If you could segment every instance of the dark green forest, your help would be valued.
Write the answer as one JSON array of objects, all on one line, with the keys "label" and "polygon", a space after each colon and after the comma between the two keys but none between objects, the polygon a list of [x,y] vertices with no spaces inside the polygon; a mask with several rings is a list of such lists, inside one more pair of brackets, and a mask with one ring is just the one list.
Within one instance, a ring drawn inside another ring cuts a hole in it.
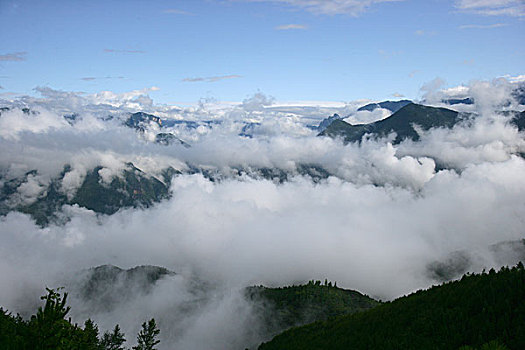
[{"label": "dark green forest", "polygon": [[[32,315],[28,321],[17,315],[13,315],[0,307],[0,349],[5,350],[124,350],[125,336],[121,331],[119,325],[115,326],[113,330],[100,335],[97,325],[89,319],[85,322],[83,327],[72,323],[70,318],[66,318],[71,308],[67,304],[67,293],[61,294],[59,290],[47,289],[47,295],[40,297],[45,301],[45,305],[39,308],[36,314]],[[132,347],[133,350],[154,350],[159,342],[157,338],[160,332],[156,325],[155,318],[143,323],[140,331],[137,336],[137,345]]]},{"label": "dark green forest", "polygon": [[[246,297],[258,304],[265,315],[266,330],[277,334],[280,330],[314,321],[304,326],[292,328],[260,346],[260,350],[275,349],[457,349],[463,350],[490,349],[525,349],[525,269],[521,262],[516,267],[490,271],[479,274],[466,274],[459,280],[422,290],[390,302],[380,303],[358,292],[339,288],[330,282],[311,281],[307,284],[280,288],[252,287],[246,289]],[[68,316],[70,308],[67,304],[67,294],[60,290],[47,289],[47,294],[41,297],[44,303],[28,320],[0,308],[0,349],[10,350],[47,349],[125,350],[126,337],[117,324],[113,330],[100,334],[97,325],[89,319],[81,326],[74,324]],[[160,332],[154,319],[143,323],[132,350],[154,350],[159,343],[158,336]]]},{"label": "dark green forest", "polygon": [[379,302],[356,291],[338,288],[336,284],[325,280],[324,284],[313,280],[303,285],[296,285],[277,288],[269,288],[262,286],[250,287],[246,289],[247,298],[255,302],[260,309],[259,314],[263,315],[263,324],[265,328],[265,333],[275,335],[291,327],[306,324],[336,316],[345,315],[369,309],[379,305]]},{"label": "dark green forest", "polygon": [[487,273],[465,275],[459,280],[419,291],[391,302],[384,303],[370,310],[349,315],[337,317],[300,327],[293,328],[277,336],[271,341],[260,346],[259,350],[284,349],[419,349],[525,349],[525,270],[521,262],[515,267],[511,269],[504,267],[498,272],[492,269]]}]

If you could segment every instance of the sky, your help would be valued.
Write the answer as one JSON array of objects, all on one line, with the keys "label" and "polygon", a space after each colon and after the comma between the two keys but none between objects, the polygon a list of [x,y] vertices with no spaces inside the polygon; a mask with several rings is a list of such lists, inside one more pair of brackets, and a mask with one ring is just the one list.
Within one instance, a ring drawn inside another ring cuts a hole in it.
[{"label": "sky", "polygon": [[365,98],[375,100],[405,98],[416,99],[421,96],[421,87],[438,77],[449,86],[503,76],[518,76],[524,73],[525,51],[522,44],[525,32],[525,2],[521,0],[251,0],[118,1],[0,0],[0,97],[23,95],[38,95],[37,87],[47,87],[58,90],[91,93],[103,91],[121,92],[155,87],[149,94],[157,104],[193,104],[202,99],[221,101],[239,101],[261,91],[281,101],[348,101]]}]

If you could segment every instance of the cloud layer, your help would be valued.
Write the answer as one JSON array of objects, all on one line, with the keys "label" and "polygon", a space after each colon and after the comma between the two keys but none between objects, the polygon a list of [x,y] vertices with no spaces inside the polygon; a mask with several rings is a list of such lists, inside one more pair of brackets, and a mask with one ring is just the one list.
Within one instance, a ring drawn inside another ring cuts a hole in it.
[{"label": "cloud layer", "polygon": [[[161,281],[149,295],[140,294],[116,307],[112,312],[95,311],[77,296],[72,298],[75,321],[91,317],[105,330],[119,322],[131,340],[144,318],[157,317],[164,346],[183,349],[244,347],[256,344],[267,336],[261,333],[253,306],[242,297],[241,288],[255,283],[276,286],[327,278],[346,288],[355,289],[379,298],[390,299],[435,283],[427,269],[429,263],[446,260],[452,252],[467,251],[474,256],[470,270],[499,265],[490,248],[491,244],[525,238],[525,184],[524,135],[508,122],[512,116],[495,111],[523,110],[512,97],[513,79],[496,79],[443,90],[441,80],[427,85],[425,100],[441,107],[443,97],[470,96],[477,103],[453,107],[473,114],[453,128],[422,131],[419,142],[406,141],[394,146],[388,139],[346,145],[337,140],[318,136],[309,126],[336,112],[354,123],[383,119],[390,114],[384,110],[356,113],[364,101],[333,107],[306,107],[279,105],[273,98],[259,93],[234,106],[226,107],[206,101],[189,108],[155,105],[148,94],[153,88],[122,93],[104,92],[92,95],[38,88],[42,98],[27,97],[3,102],[12,109],[0,114],[0,163],[1,185],[34,169],[18,190],[16,200],[26,204],[37,199],[68,163],[69,167],[59,186],[68,193],[77,189],[87,171],[98,165],[105,177],[118,176],[128,161],[150,175],[160,176],[158,171],[170,166],[182,172],[171,183],[172,197],[148,209],[126,208],[108,217],[77,206],[64,206],[60,214],[69,219],[42,229],[27,215],[13,211],[0,218],[0,285],[0,305],[16,312],[33,311],[45,286],[55,286],[86,268],[109,263],[126,268],[146,264],[165,266],[179,274]],[[195,128],[180,123],[163,129],[151,122],[141,133],[123,125],[124,119],[139,109],[170,119],[196,122]],[[157,145],[150,140],[160,131],[169,132],[190,143],[191,147]],[[330,174],[315,181],[300,171],[302,166],[316,167]],[[195,291],[195,280],[207,282],[206,290]],[[275,176],[261,176],[263,169],[276,170]],[[279,179],[280,172],[287,174],[287,182]],[[76,113],[74,120],[62,117]],[[199,169],[205,174],[193,173],[191,169]]]}]

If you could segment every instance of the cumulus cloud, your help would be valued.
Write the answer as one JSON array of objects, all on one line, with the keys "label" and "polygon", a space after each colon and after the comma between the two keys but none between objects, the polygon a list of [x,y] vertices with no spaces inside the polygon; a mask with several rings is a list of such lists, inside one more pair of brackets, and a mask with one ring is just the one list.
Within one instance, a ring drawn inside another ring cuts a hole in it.
[{"label": "cumulus cloud", "polygon": [[258,92],[252,96],[243,100],[242,107],[246,110],[250,111],[257,110],[263,108],[267,106],[271,106],[275,101],[276,100],[272,96],[268,96],[262,93]]},{"label": "cumulus cloud", "polygon": [[75,92],[56,90],[49,87],[38,87],[34,89],[44,98],[36,98],[28,96],[24,96],[20,99],[24,104],[37,105],[46,108],[52,107],[56,111],[61,111],[64,113],[74,113],[80,111],[86,112],[91,111],[114,113],[118,113],[127,110],[145,109],[151,106],[153,101],[148,94],[157,91],[161,89],[153,85],[152,87],[118,93],[110,91],[103,91],[93,94],[88,94],[81,92]]},{"label": "cumulus cloud", "polygon": [[15,52],[13,53],[1,54],[0,57],[0,61],[25,61],[26,59],[27,52]]},{"label": "cumulus cloud", "polygon": [[358,16],[367,10],[372,6],[379,3],[388,2],[405,1],[403,0],[241,0],[239,1],[256,2],[267,2],[282,3],[294,7],[306,10],[315,14],[326,15],[343,15]]},{"label": "cumulus cloud", "polygon": [[489,16],[509,16],[520,17],[525,15],[525,3],[521,0],[458,0],[455,7],[463,11]]}]

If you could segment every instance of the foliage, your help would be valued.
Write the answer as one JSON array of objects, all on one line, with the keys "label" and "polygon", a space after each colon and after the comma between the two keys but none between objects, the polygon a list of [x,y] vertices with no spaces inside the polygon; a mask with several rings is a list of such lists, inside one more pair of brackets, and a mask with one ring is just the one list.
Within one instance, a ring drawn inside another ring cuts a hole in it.
[{"label": "foliage", "polygon": [[493,269],[489,272],[476,275],[466,275],[460,280],[437,286],[425,291],[420,291],[379,306],[367,311],[318,322],[302,327],[294,328],[279,335],[269,342],[260,346],[260,350],[279,349],[456,349],[466,345],[484,349],[525,349],[525,272],[524,265],[520,263],[512,269],[502,268],[497,274]]},{"label": "foliage", "polygon": [[155,345],[157,345],[160,341],[156,339],[160,331],[157,327],[154,319],[152,319],[147,322],[142,323],[142,328],[137,337],[137,346],[133,347],[133,350],[155,350]]},{"label": "foliage", "polygon": [[304,285],[296,285],[279,288],[251,287],[247,289],[248,298],[262,304],[261,314],[263,315],[266,332],[275,334],[291,327],[329,318],[369,309],[378,305],[377,301],[356,291],[342,289],[325,280],[324,284],[319,281],[310,281]]},{"label": "foliage", "polygon": [[118,323],[114,328],[113,332],[108,332],[110,331],[105,332],[100,342],[102,349],[107,350],[124,350],[123,344],[125,343],[125,338],[124,334],[120,330]]},{"label": "foliage", "polygon": [[[106,332],[100,339],[98,327],[91,319],[86,320],[83,328],[71,322],[71,318],[65,319],[71,308],[67,304],[67,293],[61,294],[60,288],[56,290],[47,288],[47,294],[41,297],[45,302],[44,307],[39,307],[36,314],[27,321],[18,316],[14,316],[0,307],[0,349],[7,350],[124,350],[125,337],[117,324],[112,332]],[[154,346],[160,342],[156,338],[160,332],[157,327],[154,318],[143,324],[143,329],[138,336],[139,345],[133,349],[146,350],[154,350]]]}]

